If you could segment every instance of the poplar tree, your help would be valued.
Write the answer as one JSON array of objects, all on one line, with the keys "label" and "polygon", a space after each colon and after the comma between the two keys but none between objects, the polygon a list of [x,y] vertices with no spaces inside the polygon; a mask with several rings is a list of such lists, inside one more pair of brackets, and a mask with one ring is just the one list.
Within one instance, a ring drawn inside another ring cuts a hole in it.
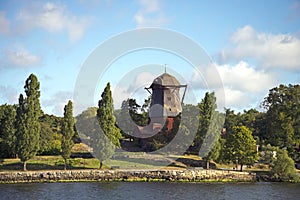
[{"label": "poplar tree", "polygon": [[110,88],[110,83],[107,83],[107,85],[104,90],[101,96],[101,98],[98,105],[99,107],[97,111],[97,115],[99,124],[102,130],[98,130],[96,135],[98,136],[96,138],[99,144],[95,145],[94,152],[100,162],[100,168],[102,168],[102,164],[104,160],[110,158],[113,154],[116,147],[119,148],[120,146],[120,142],[119,140],[122,136],[120,130],[116,125],[116,120],[114,114],[114,109],[112,95]]},{"label": "poplar tree", "polygon": [[211,122],[212,118],[212,114],[213,115],[217,106],[216,103],[216,98],[214,94],[215,93],[212,93],[206,92],[205,96],[198,105],[199,109],[199,118],[198,124],[199,124],[194,141],[193,142],[193,146],[192,150],[194,154],[198,154],[201,147],[201,146],[206,135],[207,133],[208,135],[209,126]]},{"label": "poplar tree", "polygon": [[39,98],[40,96],[40,84],[37,78],[34,74],[31,74],[26,81],[24,87],[26,95],[26,99],[21,93],[19,99],[19,104],[17,109],[16,124],[16,151],[18,156],[23,164],[23,170],[27,171],[26,164],[27,161],[35,156],[39,149],[40,129],[40,125],[39,118],[42,112],[41,110]]},{"label": "poplar tree", "polygon": [[67,163],[67,159],[69,159],[71,155],[71,150],[74,145],[74,143],[72,139],[74,135],[75,131],[74,130],[74,126],[75,122],[73,116],[73,108],[72,101],[69,100],[67,105],[65,105],[64,110],[64,116],[62,122],[62,145],[62,154],[61,154],[64,160],[64,170],[66,170]]}]

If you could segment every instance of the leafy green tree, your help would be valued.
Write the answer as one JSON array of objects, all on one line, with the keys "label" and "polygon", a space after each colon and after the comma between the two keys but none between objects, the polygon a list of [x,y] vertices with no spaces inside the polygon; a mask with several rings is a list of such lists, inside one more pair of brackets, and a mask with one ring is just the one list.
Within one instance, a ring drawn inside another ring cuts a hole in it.
[{"label": "leafy green tree", "polygon": [[227,151],[227,143],[225,138],[219,138],[220,149],[219,154],[219,155],[216,161],[220,163],[222,163],[226,164],[230,163],[229,153]]},{"label": "leafy green tree", "polygon": [[[128,136],[133,135],[136,125],[136,121],[138,117],[138,107],[141,107],[135,103],[135,100],[130,99],[126,99],[128,100],[123,101],[121,106],[121,110],[117,113],[115,113],[116,115],[116,119],[118,127],[121,129],[122,133],[125,137]],[[133,103],[134,101],[134,105]]]},{"label": "leafy green tree", "polygon": [[266,141],[265,143],[266,137],[266,113],[264,112],[259,112],[256,116],[254,124],[252,128],[254,129],[252,135],[256,138],[257,142],[260,146],[266,145]]},{"label": "leafy green tree", "polygon": [[234,126],[232,130],[232,132],[228,137],[226,142],[227,152],[229,153],[229,157],[231,161],[240,164],[240,171],[242,171],[243,165],[252,165],[257,160],[256,143],[256,142],[253,137],[251,132],[247,127],[243,126]]},{"label": "leafy green tree", "polygon": [[300,135],[300,85],[280,85],[276,87],[269,90],[269,94],[265,99],[263,103],[264,108],[267,110],[266,117],[266,134],[265,132],[266,143],[269,143],[273,146],[277,146],[281,148],[287,148],[290,156],[295,159],[295,148],[297,148],[297,144],[299,143]]},{"label": "leafy green tree", "polygon": [[273,161],[276,156],[276,154],[279,150],[279,148],[277,147],[272,146],[269,144],[265,146],[262,146],[260,160],[261,163],[268,164],[268,165],[272,164]]},{"label": "leafy green tree", "polygon": [[253,134],[255,134],[256,128],[255,129],[256,121],[257,117],[259,116],[260,112],[254,109],[249,109],[251,110],[243,110],[245,111],[241,114],[240,119],[241,125],[243,125],[249,128]]},{"label": "leafy green tree", "polygon": [[99,169],[100,168],[102,168],[102,162],[107,159],[111,157],[111,155],[113,155],[115,149],[115,145],[107,138],[101,129],[97,115],[97,112],[98,108],[96,107],[91,107],[86,110],[76,117],[76,127],[80,136],[81,140],[90,147],[91,147],[93,152],[92,152],[95,157],[99,159],[100,163]]},{"label": "leafy green tree", "polygon": [[209,169],[210,165],[209,166],[210,161],[217,161],[220,155],[221,147],[221,145],[220,140],[217,140],[210,152],[207,154],[208,155],[204,157],[204,159],[206,162],[206,169]]},{"label": "leafy green tree", "polygon": [[226,108],[225,111],[225,118],[224,127],[226,131],[226,135],[230,135],[232,132],[233,127],[236,126],[241,125],[240,122],[240,113],[236,114],[235,115],[234,111],[228,108]]},{"label": "leafy green tree", "polygon": [[102,164],[105,159],[109,158],[113,155],[115,148],[119,148],[120,146],[120,138],[122,138],[122,136],[120,130],[116,125],[116,120],[114,114],[114,109],[112,95],[110,88],[110,83],[107,83],[107,84],[103,92],[99,101],[99,107],[97,111],[97,115],[99,123],[101,130],[97,130],[96,132],[97,138],[96,136],[96,140],[98,143],[97,148],[92,147],[95,154],[96,154],[100,162],[100,168],[102,168]]},{"label": "leafy green tree", "polygon": [[62,139],[61,128],[62,120],[63,118],[52,115],[44,114],[40,117],[41,128],[40,141],[40,146],[38,154],[41,155],[61,155],[61,143]]},{"label": "leafy green tree", "polygon": [[271,167],[271,171],[273,174],[273,175],[277,180],[287,182],[298,182],[300,181],[300,177],[299,176],[296,172],[295,168],[295,164],[293,160],[288,155],[287,151],[285,150],[278,150],[277,153],[276,158],[273,163]]},{"label": "leafy green tree", "polygon": [[74,130],[74,126],[75,124],[73,116],[73,106],[72,101],[69,100],[67,105],[65,105],[64,110],[64,116],[62,124],[62,144],[61,142],[62,150],[62,156],[64,159],[64,169],[66,170],[67,163],[67,159],[69,159],[71,155],[71,151],[73,146],[74,146],[74,143],[72,139],[74,135],[75,131]]},{"label": "leafy green tree", "polygon": [[76,128],[78,132],[80,137],[83,141],[83,142],[88,144],[89,139],[88,137],[92,135],[92,134],[95,130],[93,129],[96,129],[96,125],[95,121],[97,114],[98,107],[89,107],[76,117]]},{"label": "leafy green tree", "polygon": [[27,97],[25,99],[21,93],[19,99],[19,104],[17,109],[16,126],[16,151],[20,159],[23,164],[23,171],[27,170],[26,167],[26,162],[35,156],[39,149],[40,129],[40,125],[39,118],[42,112],[41,110],[39,98],[40,96],[40,84],[37,78],[34,74],[31,74],[26,81],[24,86],[25,92]]},{"label": "leafy green tree", "polygon": [[1,137],[0,144],[0,158],[14,157],[15,155],[15,139],[16,141],[15,134],[15,126],[16,110],[14,106],[5,104],[0,106],[0,139]]}]

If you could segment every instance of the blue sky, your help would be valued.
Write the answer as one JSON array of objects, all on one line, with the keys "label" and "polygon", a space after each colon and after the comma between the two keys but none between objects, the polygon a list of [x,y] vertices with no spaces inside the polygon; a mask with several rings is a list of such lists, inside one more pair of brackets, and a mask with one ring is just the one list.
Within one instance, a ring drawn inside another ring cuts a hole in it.
[{"label": "blue sky", "polygon": [[[149,27],[157,27],[163,29],[171,30],[186,36],[200,45],[212,59],[215,66],[223,83],[222,89],[225,95],[224,106],[240,111],[251,108],[257,108],[270,89],[282,83],[287,84],[300,84],[300,1],[295,0],[263,1],[243,1],[239,0],[223,1],[217,1],[145,0],[94,0],[86,1],[82,0],[66,1],[12,1],[0,1],[0,104],[8,103],[12,104],[17,103],[19,94],[24,92],[23,86],[26,79],[31,73],[36,74],[41,84],[41,104],[44,111],[49,114],[62,115],[64,106],[68,99],[73,99],[73,94],[78,76],[83,64],[93,50],[112,37],[127,31]],[[127,74],[142,66],[152,65],[160,66],[163,73],[163,65],[167,64],[171,74],[180,76],[182,81],[190,82],[198,102],[202,97],[204,89],[198,84],[200,79],[197,74],[189,74],[191,66],[180,57],[164,51],[146,49],[124,55],[113,62],[109,69],[100,78],[93,97],[95,106],[107,81],[111,81],[116,108],[126,97],[142,98],[147,94],[139,91],[161,73],[156,70],[152,73],[141,72],[140,76],[133,76],[131,81],[139,90],[132,93],[121,87]],[[201,74],[209,82],[215,78],[205,71]]]}]

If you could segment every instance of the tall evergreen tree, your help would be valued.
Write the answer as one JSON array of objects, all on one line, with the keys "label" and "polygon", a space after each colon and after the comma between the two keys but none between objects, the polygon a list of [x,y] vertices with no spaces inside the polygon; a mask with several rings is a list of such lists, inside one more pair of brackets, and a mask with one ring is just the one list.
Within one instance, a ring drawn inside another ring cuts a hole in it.
[{"label": "tall evergreen tree", "polygon": [[107,85],[104,90],[99,101],[99,107],[97,111],[97,115],[99,123],[101,130],[98,130],[96,135],[98,135],[97,139],[98,143],[97,148],[93,150],[95,151],[94,152],[97,156],[100,162],[100,168],[102,168],[102,162],[106,159],[110,157],[111,157],[114,152],[115,147],[120,147],[120,142],[119,140],[122,136],[120,130],[116,125],[116,120],[114,114],[114,109],[112,95],[110,88],[110,83],[107,83]]},{"label": "tall evergreen tree", "polygon": [[14,157],[15,155],[15,127],[16,111],[14,106],[5,104],[0,106],[0,158],[9,157]]},{"label": "tall evergreen tree", "polygon": [[39,149],[40,127],[39,117],[40,117],[42,113],[39,100],[40,94],[40,84],[37,78],[34,74],[31,74],[26,81],[24,87],[27,98],[24,98],[21,93],[19,99],[19,104],[17,109],[16,126],[16,151],[19,157],[23,163],[23,171],[27,170],[26,167],[26,162],[35,156]]},{"label": "tall evergreen tree", "polygon": [[62,156],[64,159],[64,169],[66,170],[67,163],[67,159],[69,159],[71,155],[71,150],[74,145],[74,143],[72,139],[74,135],[75,131],[74,130],[74,124],[75,124],[73,116],[73,108],[72,101],[69,100],[67,105],[65,105],[64,110],[64,117],[63,119],[61,129],[62,127],[62,145],[61,143],[62,149]]},{"label": "tall evergreen tree", "polygon": [[203,142],[204,138],[208,132],[208,131],[212,118],[213,115],[217,106],[216,103],[216,98],[214,94],[215,93],[212,93],[206,92],[204,99],[202,99],[201,103],[198,104],[199,110],[199,118],[198,124],[199,124],[198,128],[193,144],[192,152],[198,154],[201,146]]}]

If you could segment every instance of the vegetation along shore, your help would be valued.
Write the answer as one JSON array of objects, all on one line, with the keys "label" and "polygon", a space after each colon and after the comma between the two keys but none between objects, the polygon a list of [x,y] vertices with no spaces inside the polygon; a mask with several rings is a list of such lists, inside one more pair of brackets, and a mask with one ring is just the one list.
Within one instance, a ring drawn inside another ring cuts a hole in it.
[{"label": "vegetation along shore", "polygon": [[[114,108],[112,95],[109,82],[100,96],[98,107],[85,108],[81,113],[74,116],[73,111],[73,102],[69,100],[62,111],[62,117],[47,114],[43,112],[39,100],[41,94],[39,81],[35,75],[31,74],[25,82],[25,94],[20,94],[18,104],[14,105],[5,104],[0,106],[0,183],[29,182],[82,181],[231,181],[258,181],[256,180],[295,182],[299,182],[300,148],[300,85],[280,85],[271,89],[261,104],[261,110],[252,109],[237,113],[229,108],[225,108],[223,113],[217,106],[217,100],[214,92],[206,92],[202,100],[195,105],[182,103],[182,116],[178,104],[174,116],[168,117],[165,124],[159,124],[150,120],[149,115],[151,104],[151,96],[146,99],[143,105],[139,105],[135,99],[124,99],[122,107],[118,109]],[[182,133],[179,139],[183,143],[162,153],[156,151],[168,145],[175,137],[178,132]],[[210,146],[207,154],[199,156],[200,147],[207,145],[206,140],[207,136],[218,139]],[[153,130],[159,128],[157,134],[146,138],[134,136],[137,133],[143,136],[147,131],[145,127],[150,125]],[[195,131],[195,136],[191,143],[185,144],[186,139]],[[179,149],[183,146],[187,147],[183,153],[179,155],[173,149]],[[223,118],[225,123],[219,123]],[[101,127],[101,132],[95,127]]]}]

